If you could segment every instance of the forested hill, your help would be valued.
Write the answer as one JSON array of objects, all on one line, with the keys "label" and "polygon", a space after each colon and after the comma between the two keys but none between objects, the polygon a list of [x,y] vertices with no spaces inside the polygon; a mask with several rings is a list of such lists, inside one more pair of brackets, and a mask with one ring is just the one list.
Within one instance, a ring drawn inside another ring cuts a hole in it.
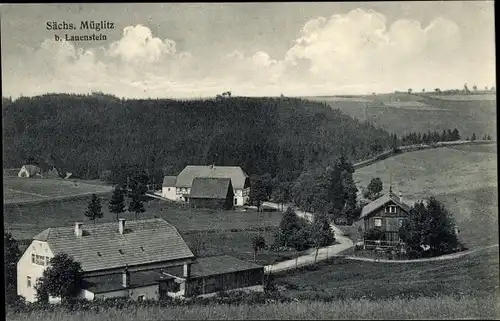
[{"label": "forested hill", "polygon": [[19,167],[27,161],[53,159],[62,167],[81,178],[96,178],[103,170],[112,169],[121,164],[136,164],[151,170],[163,169],[168,174],[176,174],[187,164],[240,165],[250,176],[268,173],[273,176],[282,175],[297,177],[305,168],[332,163],[342,153],[352,161],[363,159],[390,145],[391,138],[388,132],[358,121],[321,103],[292,98],[253,98],[239,97],[203,100],[175,100],[161,99],[139,100],[125,100],[102,94],[84,95],[48,94],[41,96],[20,98],[14,101],[2,98],[4,145],[4,167]]}]

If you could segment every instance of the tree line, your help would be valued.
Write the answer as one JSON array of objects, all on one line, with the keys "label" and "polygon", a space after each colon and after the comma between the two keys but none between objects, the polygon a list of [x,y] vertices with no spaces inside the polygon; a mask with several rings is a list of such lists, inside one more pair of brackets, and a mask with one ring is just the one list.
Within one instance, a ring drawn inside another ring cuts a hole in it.
[{"label": "tree line", "polygon": [[304,170],[325,166],[342,154],[351,161],[363,160],[375,154],[377,150],[391,148],[391,135],[367,122],[361,122],[323,103],[296,98],[263,98],[235,97],[224,99],[187,100],[153,99],[146,100],[122,99],[107,95],[48,94],[34,97],[22,97],[13,101],[8,99],[2,99],[4,143],[4,167],[19,167],[27,163],[41,163],[50,161],[63,171],[72,172],[74,177],[89,179],[102,178],[115,183],[123,179],[123,172],[136,169],[145,170],[149,184],[161,184],[163,175],[177,175],[187,164],[200,165],[210,164],[240,166],[248,173],[255,175],[263,175],[267,173],[272,177],[288,177],[295,180]]}]

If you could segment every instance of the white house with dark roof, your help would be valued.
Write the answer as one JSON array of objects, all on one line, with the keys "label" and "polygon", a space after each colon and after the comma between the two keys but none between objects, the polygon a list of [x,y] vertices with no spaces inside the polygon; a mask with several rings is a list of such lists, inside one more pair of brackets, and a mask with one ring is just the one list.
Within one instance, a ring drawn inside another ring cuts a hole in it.
[{"label": "white house with dark roof", "polygon": [[[17,292],[29,302],[36,302],[36,291],[34,287],[37,279],[41,277],[51,258],[58,253],[65,253],[73,257],[75,261],[80,262],[85,278],[94,278],[104,276],[116,275],[123,280],[120,290],[106,295],[117,296],[142,296],[146,298],[154,298],[158,296],[158,285],[154,291],[150,287],[143,290],[133,278],[137,275],[162,268],[177,266],[183,267],[189,276],[190,266],[194,261],[195,257],[175,227],[162,219],[151,219],[126,222],[123,218],[119,222],[84,225],[78,222],[72,227],[62,227],[46,229],[34,237],[32,242],[21,257],[17,265]],[[87,299],[93,299],[96,295],[87,289],[80,294]]]},{"label": "white house with dark roof", "polygon": [[177,194],[176,191],[176,176],[165,176],[163,181],[162,188],[162,197],[172,200],[178,200]]},{"label": "white house with dark roof", "polygon": [[[234,193],[233,205],[238,206],[244,205],[249,201],[250,187],[250,177],[245,173],[241,167],[237,166],[219,166],[211,165],[207,166],[189,165],[183,169],[175,179],[176,195],[175,200],[182,201],[188,201],[190,196],[192,186],[195,178],[230,178]],[[172,176],[168,176],[167,183],[171,185],[173,181]],[[167,190],[170,186],[166,186]],[[164,187],[165,185],[165,177],[164,182]]]}]

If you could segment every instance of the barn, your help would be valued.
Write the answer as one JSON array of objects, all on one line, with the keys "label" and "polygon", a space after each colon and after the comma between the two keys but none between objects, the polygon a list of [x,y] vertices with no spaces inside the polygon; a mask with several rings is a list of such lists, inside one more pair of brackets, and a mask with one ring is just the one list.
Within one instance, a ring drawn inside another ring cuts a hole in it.
[{"label": "barn", "polygon": [[189,198],[190,206],[196,208],[202,208],[223,209],[228,210],[233,208],[233,204],[234,192],[230,178],[220,178],[198,177],[194,179]]},{"label": "barn", "polygon": [[250,262],[244,261],[234,257],[225,255],[223,256],[218,256],[199,258],[191,266],[190,271],[182,270],[182,267],[174,267],[163,269],[161,273],[163,277],[158,280],[159,284],[159,294],[160,298],[168,296],[174,297],[179,296],[187,297],[198,296],[209,296],[224,291],[232,291],[237,290],[262,292],[264,281],[264,267]]}]

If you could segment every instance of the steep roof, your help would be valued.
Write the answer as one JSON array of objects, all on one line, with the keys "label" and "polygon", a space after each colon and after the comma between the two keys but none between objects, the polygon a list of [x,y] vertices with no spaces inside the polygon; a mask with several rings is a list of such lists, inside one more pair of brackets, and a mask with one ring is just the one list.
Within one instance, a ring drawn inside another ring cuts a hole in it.
[{"label": "steep roof", "polygon": [[75,260],[80,262],[84,271],[92,271],[124,267],[126,265],[130,266],[181,259],[194,258],[193,254],[175,227],[162,219],[157,218],[144,220],[127,221],[125,225],[125,231],[123,235],[118,232],[118,222],[83,225],[83,237],[76,237],[74,233],[74,226],[68,227],[49,228],[36,235],[33,239],[47,242],[54,254],[63,253],[73,256]]},{"label": "steep roof", "polygon": [[230,178],[233,186],[233,188],[242,189],[245,187],[245,182],[248,176],[240,167],[236,166],[201,166],[187,165],[184,169],[177,177],[176,187],[191,187],[193,183],[194,178],[199,177],[224,178]]},{"label": "steep roof", "polygon": [[190,196],[192,198],[199,198],[220,199],[224,199],[227,197],[228,191],[232,187],[230,178],[214,178],[200,177],[196,177],[193,181]]},{"label": "steep roof", "polygon": [[176,176],[164,176],[163,183],[162,187],[174,187],[176,186],[176,182],[177,178]]},{"label": "steep roof", "polygon": [[382,196],[363,207],[361,214],[359,219],[363,218],[369,215],[373,212],[384,206],[388,203],[394,203],[405,211],[409,213],[411,208],[410,207],[410,206],[404,203],[400,202],[398,197],[394,195],[384,195]]}]

